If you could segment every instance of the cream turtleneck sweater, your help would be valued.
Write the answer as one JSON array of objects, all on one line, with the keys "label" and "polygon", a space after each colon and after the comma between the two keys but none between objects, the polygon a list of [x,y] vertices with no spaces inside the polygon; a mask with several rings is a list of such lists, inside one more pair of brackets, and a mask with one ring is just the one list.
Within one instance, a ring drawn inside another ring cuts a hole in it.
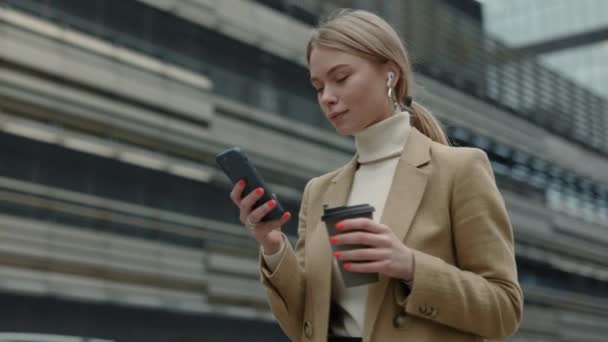
[{"label": "cream turtleneck sweater", "polygon": [[[373,220],[379,223],[384,209],[399,158],[410,132],[409,113],[405,112],[398,112],[382,121],[366,128],[355,135],[355,141],[358,157],[359,167],[355,173],[352,187],[346,205],[353,205],[366,203],[372,205],[375,209]],[[350,288],[345,288],[342,281],[336,260],[334,260],[332,274],[332,300],[337,306],[333,312],[338,314],[332,318],[330,329],[331,333],[338,336],[362,336],[363,321],[365,316],[365,307],[367,296],[368,285],[364,285]],[[263,255],[266,264],[271,271],[277,267],[285,248],[273,255]]]}]

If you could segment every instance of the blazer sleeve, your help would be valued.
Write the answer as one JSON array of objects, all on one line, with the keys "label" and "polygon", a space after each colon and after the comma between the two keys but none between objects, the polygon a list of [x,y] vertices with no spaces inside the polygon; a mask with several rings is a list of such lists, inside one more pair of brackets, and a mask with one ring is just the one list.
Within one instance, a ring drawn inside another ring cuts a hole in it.
[{"label": "blazer sleeve", "polygon": [[477,149],[465,149],[452,185],[450,211],[452,232],[458,267],[448,264],[441,259],[415,250],[415,259],[414,282],[409,296],[404,304],[408,313],[421,317],[434,320],[442,324],[483,337],[502,340],[515,333],[521,320],[523,307],[523,296],[517,280],[517,272],[514,253],[513,231],[503,199],[497,188],[489,161],[485,153]]},{"label": "blazer sleeve", "polygon": [[306,185],[301,203],[299,214],[298,231],[298,239],[294,249],[288,239],[285,239],[286,243],[283,254],[275,268],[271,271],[267,266],[261,253],[259,261],[261,281],[266,290],[269,303],[272,311],[279,324],[288,337],[292,340],[298,340],[301,334],[302,328],[306,284],[304,260],[304,255],[306,235],[306,224],[308,209],[308,201],[310,186],[314,179]]}]

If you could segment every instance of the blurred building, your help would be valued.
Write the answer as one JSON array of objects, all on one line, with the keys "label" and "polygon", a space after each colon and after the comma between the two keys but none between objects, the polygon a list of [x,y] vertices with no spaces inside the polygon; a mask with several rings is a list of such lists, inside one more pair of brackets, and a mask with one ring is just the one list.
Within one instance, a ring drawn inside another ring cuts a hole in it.
[{"label": "blurred building", "polygon": [[525,0],[503,1],[485,0],[483,4],[484,27],[486,32],[499,39],[520,54],[530,57],[534,56],[544,64],[603,97],[608,97],[608,67],[605,62],[608,57],[608,2],[600,0],[582,0],[578,2],[563,0],[551,0],[529,1]]},{"label": "blurred building", "polygon": [[[490,19],[477,1],[435,0],[431,1],[159,0],[0,0],[0,301],[0,341],[55,341],[58,334],[66,341],[237,341],[246,336],[265,341],[286,341],[271,315],[257,275],[257,246],[243,230],[228,196],[230,185],[214,164],[214,154],[232,145],[243,146],[290,212],[296,213],[305,181],[348,162],[355,149],[350,139],[338,136],[320,113],[305,69],[304,50],[309,31],[321,14],[342,6],[368,9],[382,15],[397,27],[414,59],[417,81],[416,98],[429,106],[444,123],[454,145],[482,147],[488,154],[514,224],[520,281],[525,292],[525,317],[514,341],[604,341],[608,331],[608,116],[607,95],[543,60],[535,50],[514,47],[485,30]],[[285,229],[295,239],[294,219]]]}]

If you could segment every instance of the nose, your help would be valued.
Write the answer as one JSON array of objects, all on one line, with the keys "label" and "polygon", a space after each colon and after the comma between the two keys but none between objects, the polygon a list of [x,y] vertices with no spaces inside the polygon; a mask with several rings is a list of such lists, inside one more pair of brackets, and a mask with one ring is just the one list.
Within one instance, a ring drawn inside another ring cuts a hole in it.
[{"label": "nose", "polygon": [[330,89],[326,88],[324,88],[320,97],[321,106],[322,105],[326,107],[330,107],[336,104],[337,102],[337,97]]}]

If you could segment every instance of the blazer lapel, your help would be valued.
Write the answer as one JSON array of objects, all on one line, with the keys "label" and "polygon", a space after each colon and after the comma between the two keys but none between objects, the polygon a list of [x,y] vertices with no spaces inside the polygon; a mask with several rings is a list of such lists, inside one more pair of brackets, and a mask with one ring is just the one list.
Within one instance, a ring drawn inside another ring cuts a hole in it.
[{"label": "blazer lapel", "polygon": [[[416,129],[413,126],[399,160],[381,219],[381,223],[385,224],[390,227],[401,241],[405,240],[424,193],[430,168],[424,166],[430,163],[430,140]],[[366,314],[364,322],[363,335],[368,340],[386,293],[389,278],[381,276],[379,282],[369,287],[366,306]]]},{"label": "blazer lapel", "polygon": [[[308,279],[311,283],[315,284],[311,290],[314,294],[310,296],[316,317],[329,317],[329,309],[331,305],[331,290],[332,260],[331,247],[327,230],[323,221],[319,221],[317,225],[307,238],[306,247],[307,262],[315,267],[308,270]],[[357,165],[357,154],[351,161],[341,168],[330,182],[322,198],[321,204],[331,208],[345,205],[349,195]],[[328,326],[318,326],[318,329],[326,330]],[[321,324],[327,324],[327,319],[323,319]]]},{"label": "blazer lapel", "polygon": [[346,204],[352,185],[357,166],[358,153],[351,160],[351,161],[341,168],[339,172],[332,179],[324,195],[322,204],[330,208],[342,206]]},{"label": "blazer lapel", "polygon": [[[322,207],[332,208],[342,206],[346,204],[352,185],[357,166],[358,155],[356,153],[352,160],[343,167],[340,170],[332,179],[322,198]],[[315,247],[322,246],[323,250],[316,250],[315,261],[313,264],[319,269],[317,274],[325,276],[329,285],[331,278],[331,269],[332,259],[328,233],[323,221],[319,222],[322,229],[315,229],[308,244]]]}]

